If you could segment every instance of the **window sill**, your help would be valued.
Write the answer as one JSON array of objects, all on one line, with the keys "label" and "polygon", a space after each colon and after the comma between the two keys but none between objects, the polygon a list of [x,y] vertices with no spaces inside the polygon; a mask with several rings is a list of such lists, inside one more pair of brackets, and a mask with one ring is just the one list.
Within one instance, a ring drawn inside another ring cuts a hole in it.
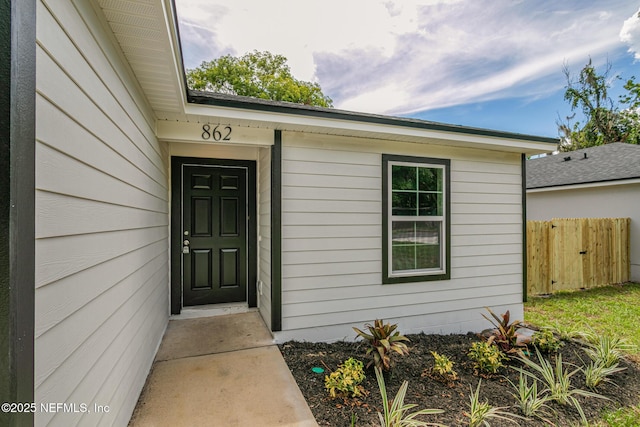
[{"label": "window sill", "polygon": [[402,283],[423,282],[436,281],[449,280],[451,275],[445,272],[440,273],[424,275],[395,275],[387,277],[383,277],[383,284],[392,284]]}]

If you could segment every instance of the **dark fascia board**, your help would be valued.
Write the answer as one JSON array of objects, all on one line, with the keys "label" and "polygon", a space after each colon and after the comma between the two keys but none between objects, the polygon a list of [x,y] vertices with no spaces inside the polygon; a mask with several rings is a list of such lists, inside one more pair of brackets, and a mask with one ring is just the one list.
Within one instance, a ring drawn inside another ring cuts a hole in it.
[{"label": "dark fascia board", "polygon": [[403,127],[408,128],[459,133],[515,140],[547,143],[557,145],[558,139],[554,138],[530,135],[441,123],[409,118],[405,118],[355,112],[330,108],[326,108],[286,102],[276,101],[233,95],[201,91],[188,90],[187,99],[189,103],[250,110],[338,120]]},{"label": "dark fascia board", "polygon": [[640,176],[636,176],[634,177],[630,177],[614,179],[606,180],[585,181],[568,183],[534,187],[527,187],[526,190],[534,190],[556,188],[572,186],[578,186],[603,183],[612,183],[617,182],[624,183],[624,181],[627,181],[640,179]]}]

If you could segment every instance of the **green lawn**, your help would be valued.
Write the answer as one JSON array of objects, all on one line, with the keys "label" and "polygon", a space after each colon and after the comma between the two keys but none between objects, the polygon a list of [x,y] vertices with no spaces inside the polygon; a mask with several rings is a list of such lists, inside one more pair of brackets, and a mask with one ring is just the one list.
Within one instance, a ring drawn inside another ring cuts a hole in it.
[{"label": "green lawn", "polygon": [[[558,327],[566,331],[571,330],[578,331],[591,329],[598,333],[623,338],[629,343],[635,346],[635,350],[631,353],[632,358],[640,363],[640,283],[634,283],[621,286],[602,287],[584,291],[562,292],[546,298],[540,297],[530,297],[525,306],[525,321],[534,325]],[[640,425],[640,404],[633,408],[624,408],[603,414],[603,421],[595,426],[632,427]]]},{"label": "green lawn", "polygon": [[538,326],[553,326],[557,324],[564,328],[577,330],[590,328],[599,333],[624,338],[631,344],[636,346],[635,356],[640,358],[640,283],[634,283],[621,286],[615,286],[596,288],[584,291],[577,291],[557,293],[547,298],[537,297],[530,297],[525,306],[525,321]]}]

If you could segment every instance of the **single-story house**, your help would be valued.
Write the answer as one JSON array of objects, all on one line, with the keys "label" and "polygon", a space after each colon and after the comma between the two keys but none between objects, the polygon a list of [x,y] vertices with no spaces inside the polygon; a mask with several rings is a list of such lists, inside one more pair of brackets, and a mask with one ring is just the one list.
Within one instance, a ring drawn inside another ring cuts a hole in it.
[{"label": "single-story house", "polygon": [[569,152],[530,159],[526,162],[527,176],[526,180],[527,220],[549,220],[553,218],[631,218],[630,231],[630,277],[632,281],[640,282],[640,145],[620,143],[613,143]]},{"label": "single-story house", "polygon": [[[170,317],[194,306],[238,305],[257,308],[277,341],[353,339],[352,327],[380,318],[397,323],[403,332],[457,332],[483,329],[481,314],[485,305],[521,318],[524,276],[524,168],[526,155],[551,151],[554,139],[408,119],[187,91],[172,0],[12,0],[1,3],[3,98],[0,183],[3,198],[0,305],[2,347],[0,385],[3,402],[36,402],[38,413],[2,414],[2,425],[125,425],[133,410]],[[82,410],[81,403],[108,405],[110,410],[92,414]]]}]

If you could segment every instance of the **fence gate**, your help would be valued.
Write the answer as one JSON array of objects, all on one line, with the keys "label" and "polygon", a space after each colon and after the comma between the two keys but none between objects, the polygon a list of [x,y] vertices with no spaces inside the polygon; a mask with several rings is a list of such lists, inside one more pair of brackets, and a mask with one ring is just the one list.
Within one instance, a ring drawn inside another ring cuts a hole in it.
[{"label": "fence gate", "polygon": [[550,221],[527,221],[527,250],[528,254],[527,267],[527,286],[528,294],[543,294],[561,290],[580,289],[629,281],[630,271],[630,263],[629,218],[583,218],[579,219],[554,219]]}]

